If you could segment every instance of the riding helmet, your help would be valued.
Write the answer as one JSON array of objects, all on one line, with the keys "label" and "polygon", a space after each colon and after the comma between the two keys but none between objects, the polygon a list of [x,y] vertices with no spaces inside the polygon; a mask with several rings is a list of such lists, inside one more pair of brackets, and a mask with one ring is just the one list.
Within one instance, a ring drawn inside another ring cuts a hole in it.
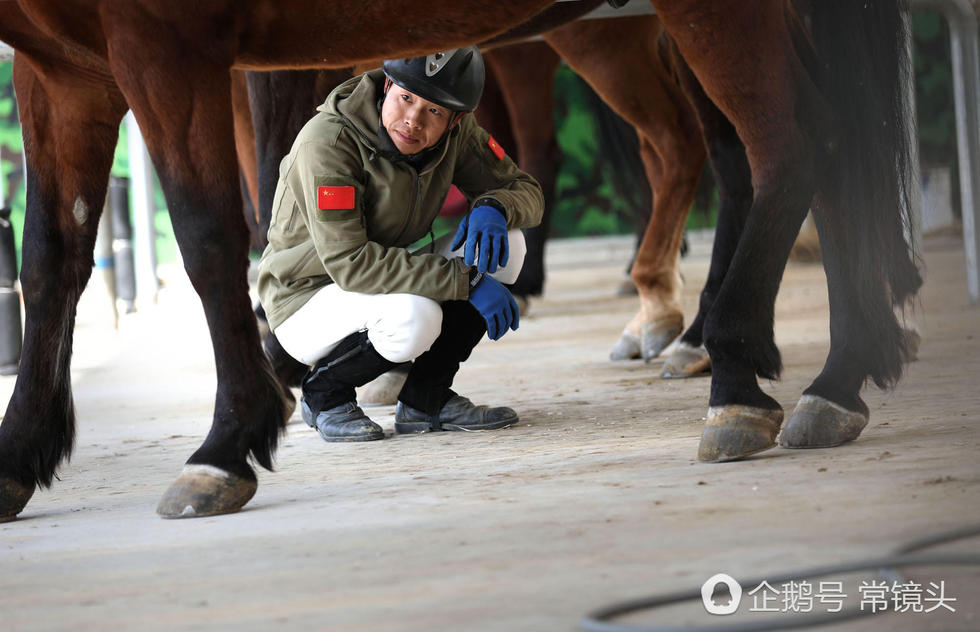
[{"label": "riding helmet", "polygon": [[448,109],[459,112],[471,111],[476,108],[482,95],[485,73],[483,58],[477,47],[471,46],[434,53],[423,57],[387,60],[383,61],[383,69],[388,78],[401,87],[425,99]]}]

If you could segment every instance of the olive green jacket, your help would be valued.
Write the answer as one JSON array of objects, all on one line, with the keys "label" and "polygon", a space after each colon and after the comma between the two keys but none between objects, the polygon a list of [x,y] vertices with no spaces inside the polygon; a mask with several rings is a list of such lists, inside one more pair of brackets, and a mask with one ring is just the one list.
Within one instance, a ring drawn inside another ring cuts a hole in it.
[{"label": "olive green jacket", "polygon": [[273,330],[323,287],[335,281],[344,290],[366,293],[413,293],[439,301],[469,298],[469,269],[460,258],[449,260],[437,254],[411,254],[407,247],[428,234],[452,183],[456,185],[472,205],[488,199],[505,213],[508,229],[537,226],[543,213],[543,197],[538,182],[519,169],[469,114],[465,115],[430,162],[419,171],[404,162],[389,160],[378,151],[379,114],[377,104],[382,95],[383,73],[377,69],[339,85],[299,133],[290,152],[280,164],[280,177],[274,199],[267,246],[259,263],[258,294]]}]

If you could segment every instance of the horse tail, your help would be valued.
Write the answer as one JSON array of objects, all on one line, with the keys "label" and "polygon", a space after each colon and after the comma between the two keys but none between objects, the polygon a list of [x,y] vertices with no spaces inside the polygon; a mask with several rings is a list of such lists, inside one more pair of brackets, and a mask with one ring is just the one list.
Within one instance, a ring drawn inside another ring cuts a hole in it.
[{"label": "horse tail", "polygon": [[911,241],[912,144],[909,88],[912,77],[908,43],[907,4],[905,0],[823,0],[810,3],[812,39],[821,66],[809,69],[833,113],[835,134],[827,141],[828,169],[820,173],[815,207],[832,225],[833,245],[841,261],[850,265],[846,273],[848,309],[860,322],[861,335],[872,339],[855,342],[869,353],[869,376],[882,389],[898,381],[908,357],[904,332],[893,307],[904,305],[922,284]]}]

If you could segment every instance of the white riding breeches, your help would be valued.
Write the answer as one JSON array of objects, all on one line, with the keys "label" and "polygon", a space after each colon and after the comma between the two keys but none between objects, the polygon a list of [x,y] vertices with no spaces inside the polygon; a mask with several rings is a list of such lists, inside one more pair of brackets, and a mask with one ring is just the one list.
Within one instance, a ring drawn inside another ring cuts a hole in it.
[{"label": "white riding breeches", "polygon": [[[276,328],[274,332],[282,348],[302,364],[312,365],[325,356],[342,340],[356,331],[366,330],[369,338],[376,351],[389,361],[399,363],[412,360],[429,349],[441,331],[442,309],[438,301],[414,294],[365,294],[343,290],[335,284],[330,284],[313,295],[310,300]],[[525,240],[520,230],[508,230],[509,263],[490,275],[503,284],[513,284],[521,270],[526,252]],[[435,241],[432,251],[449,258],[462,257],[463,247],[448,251],[455,233],[451,232]]]}]

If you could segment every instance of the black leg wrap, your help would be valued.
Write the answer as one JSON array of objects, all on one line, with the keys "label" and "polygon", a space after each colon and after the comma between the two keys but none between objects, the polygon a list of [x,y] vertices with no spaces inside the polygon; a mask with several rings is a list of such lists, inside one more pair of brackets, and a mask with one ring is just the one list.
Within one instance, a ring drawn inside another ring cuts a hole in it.
[{"label": "black leg wrap", "polygon": [[462,362],[466,360],[486,332],[486,323],[477,310],[467,301],[447,301],[442,303],[443,315],[441,333],[430,349],[415,359],[398,399],[409,406],[430,416],[433,430],[440,430],[439,414],[444,405],[456,394],[450,388]]},{"label": "black leg wrap", "polygon": [[317,362],[302,381],[302,389],[304,402],[315,418],[319,411],[327,410],[346,403],[355,401],[355,387],[362,386],[397,365],[382,356],[376,351],[368,338],[366,331],[358,331],[345,338],[326,356]]}]

